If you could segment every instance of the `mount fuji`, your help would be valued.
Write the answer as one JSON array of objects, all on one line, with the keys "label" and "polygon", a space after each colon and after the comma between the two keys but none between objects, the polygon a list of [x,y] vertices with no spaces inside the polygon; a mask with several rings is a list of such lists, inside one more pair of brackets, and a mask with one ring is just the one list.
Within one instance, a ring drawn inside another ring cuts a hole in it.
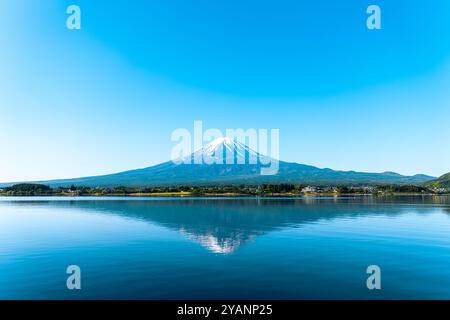
[{"label": "mount fuji", "polygon": [[[194,185],[206,185],[277,184],[281,183],[319,185],[366,184],[418,184],[430,181],[436,178],[420,174],[412,176],[404,176],[393,172],[375,173],[369,173],[350,171],[337,171],[327,168],[323,169],[307,165],[280,161],[261,154],[243,144],[227,137],[214,140],[188,156],[156,165],[151,167],[106,175],[59,180],[41,181],[32,182],[48,185],[52,187],[67,187],[72,185],[90,187],[112,187],[116,186],[139,187]],[[275,162],[278,164],[278,173],[271,175],[260,174]],[[16,183],[2,183],[0,187],[6,187]]]}]

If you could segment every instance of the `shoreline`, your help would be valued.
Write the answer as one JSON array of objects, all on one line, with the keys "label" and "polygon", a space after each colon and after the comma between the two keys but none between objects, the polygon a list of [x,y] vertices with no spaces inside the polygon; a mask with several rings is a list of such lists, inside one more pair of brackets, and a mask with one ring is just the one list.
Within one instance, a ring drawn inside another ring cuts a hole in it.
[{"label": "shoreline", "polygon": [[242,197],[257,198],[274,198],[278,197],[283,198],[314,197],[375,197],[398,196],[450,196],[450,193],[384,193],[374,194],[366,193],[368,194],[356,193],[306,193],[302,194],[282,193],[258,194],[259,195],[240,193],[209,193],[201,194],[189,192],[182,192],[178,193],[174,192],[168,192],[166,193],[141,193],[119,194],[121,193],[113,194],[72,194],[68,193],[52,194],[18,194],[12,195],[4,194],[0,194],[0,197],[65,197],[69,198],[102,197],[127,197],[131,198],[150,197],[165,197],[182,198],[187,197],[191,198],[202,197],[209,197],[238,198]]}]

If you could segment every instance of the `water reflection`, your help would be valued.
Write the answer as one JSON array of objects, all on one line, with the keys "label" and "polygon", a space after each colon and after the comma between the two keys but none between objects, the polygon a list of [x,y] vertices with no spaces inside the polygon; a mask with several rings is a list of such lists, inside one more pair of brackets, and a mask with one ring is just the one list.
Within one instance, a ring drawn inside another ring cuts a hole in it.
[{"label": "water reflection", "polygon": [[31,205],[81,210],[85,212],[92,212],[119,216],[128,219],[133,219],[159,225],[177,231],[185,237],[200,244],[212,252],[223,254],[230,254],[246,243],[252,241],[258,236],[286,228],[297,228],[306,224],[312,224],[334,219],[354,219],[364,216],[374,215],[395,216],[409,210],[411,204],[427,206],[442,206],[446,213],[450,213],[449,197],[393,197],[383,198],[363,197],[361,198],[313,198],[291,199],[167,199],[161,201],[154,199],[94,199],[51,201],[41,200],[9,202],[10,206]]}]

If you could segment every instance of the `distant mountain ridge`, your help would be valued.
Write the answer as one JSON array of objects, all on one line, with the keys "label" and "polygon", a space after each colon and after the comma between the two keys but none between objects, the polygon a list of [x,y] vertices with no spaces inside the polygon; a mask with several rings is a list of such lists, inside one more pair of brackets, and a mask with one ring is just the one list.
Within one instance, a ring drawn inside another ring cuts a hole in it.
[{"label": "distant mountain ridge", "polygon": [[[40,181],[32,182],[48,185],[52,187],[68,187],[72,185],[90,187],[112,187],[116,186],[139,187],[194,185],[228,185],[251,184],[278,184],[282,183],[295,184],[324,185],[338,185],[351,184],[355,185],[370,184],[420,184],[434,180],[435,177],[420,174],[412,176],[404,176],[394,172],[372,173],[349,171],[337,171],[327,168],[323,169],[308,165],[279,161],[279,172],[275,175],[261,175],[261,169],[267,167],[267,162],[276,160],[260,154],[243,144],[228,138],[220,138],[211,142],[189,156],[150,167],[106,175],[71,179]],[[223,164],[219,162],[215,164],[205,164],[220,160],[225,153],[233,155],[233,164]],[[2,183],[0,187],[7,187],[15,183]],[[204,160],[202,164],[194,164],[196,159]],[[255,163],[248,160],[257,158]]]}]

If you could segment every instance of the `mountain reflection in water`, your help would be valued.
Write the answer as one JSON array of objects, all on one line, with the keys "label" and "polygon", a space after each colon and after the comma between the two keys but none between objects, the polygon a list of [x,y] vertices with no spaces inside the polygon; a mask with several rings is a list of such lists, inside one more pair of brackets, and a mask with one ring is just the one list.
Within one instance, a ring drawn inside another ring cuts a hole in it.
[{"label": "mountain reflection in water", "polygon": [[105,199],[88,198],[65,201],[47,201],[46,199],[11,203],[15,205],[33,204],[38,206],[43,204],[66,209],[73,209],[104,214],[108,214],[158,225],[178,232],[188,239],[198,243],[213,253],[224,254],[231,254],[246,243],[253,241],[259,236],[278,230],[289,228],[300,228],[306,224],[313,224],[328,220],[338,219],[355,219],[365,216],[379,215],[386,216],[395,216],[403,213],[397,206],[403,204],[406,211],[410,205],[443,205],[443,210],[450,214],[448,197],[409,197],[404,196],[383,198],[367,197],[347,198],[339,197],[271,198],[207,198],[179,199],[168,198],[122,199],[113,198]]}]

